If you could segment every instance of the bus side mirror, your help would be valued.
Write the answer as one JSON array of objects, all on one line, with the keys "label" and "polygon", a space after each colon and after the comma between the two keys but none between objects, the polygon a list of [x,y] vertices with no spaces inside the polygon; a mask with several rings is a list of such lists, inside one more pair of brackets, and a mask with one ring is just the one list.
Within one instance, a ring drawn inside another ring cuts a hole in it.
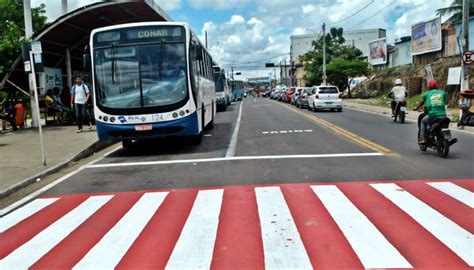
[{"label": "bus side mirror", "polygon": [[84,48],[83,61],[83,68],[85,72],[90,72],[92,68],[91,67],[91,58],[89,45],[86,45],[85,50]]}]

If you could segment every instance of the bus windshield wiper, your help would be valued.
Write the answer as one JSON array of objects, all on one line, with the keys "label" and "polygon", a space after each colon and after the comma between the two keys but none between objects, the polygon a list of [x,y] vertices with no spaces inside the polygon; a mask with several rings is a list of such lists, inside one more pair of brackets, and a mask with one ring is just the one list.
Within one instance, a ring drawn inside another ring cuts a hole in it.
[{"label": "bus windshield wiper", "polygon": [[162,73],[163,61],[165,49],[165,40],[162,40],[160,44],[159,57],[158,69],[159,79],[161,82],[162,78]]},{"label": "bus windshield wiper", "polygon": [[112,83],[115,84],[115,79],[116,61],[117,49],[117,45],[114,43],[113,45],[112,43],[111,54],[112,61],[111,65],[111,69],[112,77],[111,75],[112,81]]}]

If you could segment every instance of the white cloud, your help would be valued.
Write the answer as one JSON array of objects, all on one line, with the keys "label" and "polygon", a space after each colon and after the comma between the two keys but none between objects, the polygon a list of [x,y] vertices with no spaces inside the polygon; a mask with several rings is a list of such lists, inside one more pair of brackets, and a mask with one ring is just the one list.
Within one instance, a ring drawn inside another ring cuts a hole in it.
[{"label": "white cloud", "polygon": [[251,25],[263,24],[264,23],[260,20],[256,18],[252,17],[251,19],[246,22]]},{"label": "white cloud", "polygon": [[155,0],[155,1],[162,9],[166,11],[170,11],[175,10],[181,8],[182,4],[181,0]]},{"label": "white cloud", "polygon": [[[158,0],[157,2],[165,11],[178,10],[186,3],[192,8],[200,10],[189,11],[185,10],[172,18],[177,21],[187,21],[187,18],[199,18],[203,23],[197,26],[192,25],[196,33],[200,33],[200,38],[204,37],[204,31],[208,31],[209,47],[212,55],[220,65],[227,69],[232,65],[244,74],[252,74],[252,76],[267,75],[271,71],[264,68],[264,62],[275,62],[289,58],[288,54],[290,49],[290,35],[311,34],[305,28],[312,29],[319,32],[324,21],[329,27],[343,27],[344,31],[360,29],[379,28],[386,29],[389,44],[402,36],[410,34],[411,24],[434,17],[436,9],[450,5],[451,0],[377,0],[356,15],[344,20],[346,18],[369,3],[369,0]],[[48,16],[54,19],[60,15],[60,0],[32,0],[33,7],[44,1],[47,5]],[[236,15],[225,18],[213,19],[206,9],[218,10],[229,10]],[[89,0],[69,0],[69,6],[71,10],[97,1]],[[269,59],[262,61],[258,59]]]},{"label": "white cloud", "polygon": [[240,37],[235,35],[232,35],[227,38],[227,43],[232,44],[236,44],[241,43],[241,41]]},{"label": "white cloud", "polygon": [[231,19],[227,22],[230,24],[238,24],[245,23],[245,19],[240,15],[232,15]]},{"label": "white cloud", "polygon": [[305,5],[301,6],[302,8],[303,15],[304,14],[308,14],[314,11],[315,10],[315,6],[310,4],[309,5]]},{"label": "white cloud", "polygon": [[294,27],[294,31],[293,29],[292,35],[302,35],[307,34],[306,30],[305,29],[300,27],[296,27],[295,29]]},{"label": "white cloud", "polygon": [[206,8],[217,9],[225,9],[238,8],[242,6],[243,5],[252,3],[246,0],[242,1],[243,0],[187,0],[188,4],[192,7],[196,9],[202,9]]}]

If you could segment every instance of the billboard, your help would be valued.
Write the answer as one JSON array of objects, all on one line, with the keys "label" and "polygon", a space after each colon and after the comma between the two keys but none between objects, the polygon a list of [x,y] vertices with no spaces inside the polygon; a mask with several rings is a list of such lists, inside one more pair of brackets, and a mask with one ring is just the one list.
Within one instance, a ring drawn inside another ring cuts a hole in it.
[{"label": "billboard", "polygon": [[372,65],[382,65],[387,63],[387,49],[386,38],[381,38],[383,39],[379,39],[369,42],[368,47],[369,45],[369,49],[368,62]]},{"label": "billboard", "polygon": [[440,17],[422,22],[412,25],[411,29],[411,33],[412,41],[411,40],[412,48],[412,55],[418,55],[441,50],[442,48],[442,40],[441,21]]},{"label": "billboard", "polygon": [[268,83],[270,81],[270,77],[258,77],[256,78],[249,78],[246,80],[250,83]]}]

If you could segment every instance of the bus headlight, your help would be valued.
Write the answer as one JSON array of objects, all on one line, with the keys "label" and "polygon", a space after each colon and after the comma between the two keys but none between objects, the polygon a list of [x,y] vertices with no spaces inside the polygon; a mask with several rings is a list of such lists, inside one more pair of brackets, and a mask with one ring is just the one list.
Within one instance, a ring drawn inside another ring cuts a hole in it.
[{"label": "bus headlight", "polygon": [[112,123],[115,122],[115,117],[110,117],[110,120]]},{"label": "bus headlight", "polygon": [[104,116],[103,119],[106,123],[108,121],[108,117],[106,116]]},{"label": "bus headlight", "polygon": [[184,116],[185,114],[185,112],[183,111],[181,111],[179,112],[180,116]]},{"label": "bus headlight", "polygon": [[178,113],[176,112],[175,113],[174,112],[172,116],[174,117],[172,118],[177,118],[178,117]]}]

